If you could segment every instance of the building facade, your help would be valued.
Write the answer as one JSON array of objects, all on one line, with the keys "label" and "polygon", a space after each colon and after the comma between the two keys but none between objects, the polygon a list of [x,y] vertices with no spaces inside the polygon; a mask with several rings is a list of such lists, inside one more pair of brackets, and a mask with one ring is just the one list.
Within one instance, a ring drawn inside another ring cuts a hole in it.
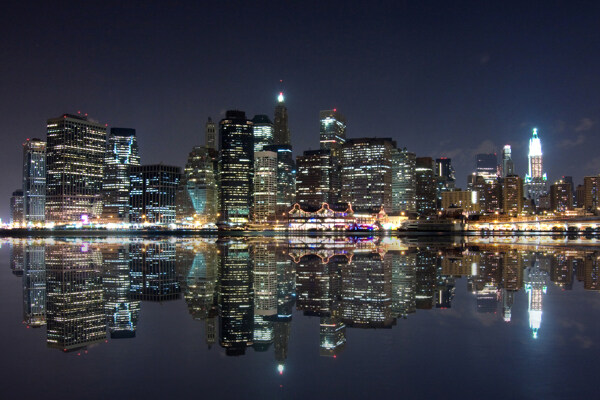
[{"label": "building facade", "polygon": [[23,220],[24,224],[45,222],[46,177],[46,142],[36,138],[28,139],[23,145]]},{"label": "building facade", "polygon": [[436,197],[436,182],[434,174],[434,163],[432,157],[418,157],[416,160],[415,174],[416,190],[416,210],[421,215],[426,215],[434,213],[436,210],[437,195]]},{"label": "building facade", "polygon": [[254,148],[254,153],[264,151],[266,146],[272,145],[274,142],[274,131],[273,124],[267,115],[255,115],[252,120],[253,124]]},{"label": "building facade", "polygon": [[504,178],[502,189],[503,197],[503,211],[507,214],[515,215],[520,214],[523,210],[523,201],[524,197],[523,186],[523,179],[516,175],[509,175]]},{"label": "building facade", "polygon": [[296,163],[298,172],[296,178],[296,202],[303,206],[313,207],[318,209],[322,203],[330,202],[331,160],[331,152],[328,150],[314,150],[304,151],[303,155],[297,157]]},{"label": "building facade", "polygon": [[406,148],[392,151],[392,206],[391,213],[412,212],[416,212],[416,178],[415,174],[416,162],[416,157],[415,153],[408,152]]},{"label": "building facade", "polygon": [[23,224],[24,220],[23,191],[22,189],[18,189],[13,192],[10,201],[10,220],[11,224]]},{"label": "building facade", "polygon": [[288,113],[287,109],[285,105],[283,92],[280,92],[278,96],[278,101],[274,113],[274,121],[273,128],[274,140],[274,144],[281,145],[291,145],[291,136],[290,131],[288,125]]},{"label": "building facade", "polygon": [[529,142],[528,163],[528,172],[525,177],[524,184],[525,193],[527,198],[532,199],[537,206],[539,202],[539,198],[547,193],[547,176],[543,169],[542,151],[541,142],[535,127]]},{"label": "building facade", "polygon": [[130,180],[131,184],[130,195],[130,222],[136,224],[166,225],[175,223],[176,219],[176,195],[181,177],[181,171],[179,167],[157,164],[153,165],[132,166],[130,170]]},{"label": "building facade", "polygon": [[285,219],[286,214],[290,209],[296,200],[296,164],[294,160],[291,145],[271,145],[264,148],[265,151],[271,151],[277,153],[277,205],[276,209],[277,219]]},{"label": "building facade", "polygon": [[277,153],[270,151],[259,151],[254,154],[254,222],[261,223],[272,222],[276,220],[277,190]]},{"label": "building facade", "polygon": [[205,146],[208,148],[216,151],[219,142],[218,140],[218,136],[216,124],[212,120],[209,116],[209,118],[205,125]]}]

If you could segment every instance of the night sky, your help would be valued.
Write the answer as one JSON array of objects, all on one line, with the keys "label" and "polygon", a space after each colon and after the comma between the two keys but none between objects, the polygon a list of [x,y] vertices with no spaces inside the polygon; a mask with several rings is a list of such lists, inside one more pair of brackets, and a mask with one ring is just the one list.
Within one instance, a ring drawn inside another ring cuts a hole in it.
[{"label": "night sky", "polygon": [[533,127],[538,127],[544,153],[544,167],[551,181],[572,174],[578,183],[584,175],[600,174],[600,101],[600,3],[567,1],[509,2],[412,1],[408,2],[213,1],[62,2],[58,5],[21,1],[4,3],[0,14],[1,146],[0,217],[8,220],[10,193],[21,186],[22,141],[31,136],[45,139],[47,118],[80,111],[109,126],[136,128],[143,163],[185,164],[190,149],[204,142],[204,124],[208,116],[218,121],[227,109],[243,109],[249,118],[258,113],[272,115],[279,89],[285,91],[295,154],[319,145],[318,111],[335,107],[348,117],[347,137],[391,137],[419,156],[452,157],[459,185],[464,188],[467,174],[474,169],[476,152],[499,152],[504,144],[512,144],[517,174],[525,175],[527,143]]}]

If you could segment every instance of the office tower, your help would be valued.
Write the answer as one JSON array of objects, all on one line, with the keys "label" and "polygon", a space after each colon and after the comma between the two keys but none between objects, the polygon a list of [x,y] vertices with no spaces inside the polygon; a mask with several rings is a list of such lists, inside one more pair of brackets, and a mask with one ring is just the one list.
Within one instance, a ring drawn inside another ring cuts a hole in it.
[{"label": "office tower", "polygon": [[436,203],[437,199],[436,194],[436,183],[434,175],[434,163],[431,157],[418,157],[416,160],[415,172],[416,192],[416,211],[422,215],[433,214],[436,210]]},{"label": "office tower", "polygon": [[396,143],[388,138],[362,138],[349,140],[341,147],[341,175],[342,189],[341,198],[343,202],[351,203],[354,210],[373,210],[377,211],[383,206],[385,210],[392,211],[392,153],[396,147]]},{"label": "office tower", "polygon": [[572,176],[563,176],[562,179],[563,181],[571,186],[571,192],[575,197],[575,186],[574,181]]},{"label": "office tower", "polygon": [[24,224],[45,222],[46,177],[46,142],[39,139],[28,139],[23,144],[23,204]]},{"label": "office tower", "polygon": [[573,208],[573,200],[572,185],[568,183],[563,180],[559,180],[550,186],[550,194],[551,210],[557,212],[564,212]]},{"label": "office tower", "polygon": [[96,343],[106,338],[106,323],[104,311],[104,302],[101,267],[102,257],[98,250],[91,248],[89,244],[63,244],[46,248],[45,259],[46,268],[47,326],[47,345],[65,351],[70,351]]},{"label": "office tower", "polygon": [[140,308],[141,300],[132,300],[130,261],[129,245],[110,245],[112,246],[102,248],[103,266],[103,281],[105,301],[105,309],[106,319],[109,335],[114,339],[135,337]]},{"label": "office tower", "polygon": [[219,141],[218,141],[216,124],[212,120],[209,116],[209,118],[205,125],[205,144],[206,148],[211,149],[216,151],[219,149],[217,148]]},{"label": "office tower", "polygon": [[277,198],[276,217],[281,220],[285,220],[288,212],[296,201],[296,164],[293,157],[292,148],[290,145],[271,145],[264,148],[265,151],[277,152]]},{"label": "office tower", "polygon": [[274,142],[274,128],[272,123],[268,116],[264,115],[255,115],[252,120],[253,124],[254,148],[254,152],[264,151],[266,146],[272,145]]},{"label": "office tower", "polygon": [[320,111],[320,148],[330,150],[339,148],[346,142],[346,120],[344,116],[335,109],[329,110]]},{"label": "office tower", "polygon": [[583,208],[585,203],[585,187],[583,184],[579,184],[576,188],[575,193],[575,199],[576,207],[581,208]]},{"label": "office tower", "polygon": [[279,145],[291,145],[291,136],[290,131],[288,125],[288,114],[287,109],[284,102],[284,96],[281,91],[278,96],[278,100],[277,104],[275,108],[274,117],[273,131],[274,137],[274,144]]},{"label": "office tower", "polygon": [[12,194],[10,201],[10,220],[11,224],[18,224],[20,225],[24,223],[24,208],[23,189],[16,189]]},{"label": "office tower", "polygon": [[198,146],[193,148],[188,157],[177,193],[177,222],[199,225],[209,224],[217,222],[218,203],[217,160],[218,155],[215,150],[204,146]]},{"label": "office tower", "polygon": [[252,263],[247,244],[230,242],[219,249],[220,260],[219,271],[220,345],[226,349],[226,354],[230,356],[241,355],[245,353],[245,348],[253,344],[254,312],[253,270]]},{"label": "office tower", "polygon": [[523,210],[523,200],[524,196],[523,189],[523,180],[517,175],[509,175],[504,178],[502,186],[502,197],[503,211],[507,214],[515,215],[520,214]]},{"label": "office tower", "polygon": [[416,210],[416,156],[414,153],[409,152],[405,149],[392,151],[392,213],[409,212],[415,212]]},{"label": "office tower", "polygon": [[455,180],[454,169],[451,162],[450,158],[443,157],[435,160],[435,169],[434,173],[436,181],[436,187],[437,205],[438,209],[441,205],[442,197],[443,192],[453,191],[455,187]]},{"label": "office tower", "polygon": [[130,180],[131,184],[130,195],[130,223],[143,224],[147,223],[155,225],[166,225],[175,223],[176,219],[176,195],[181,176],[181,171],[179,167],[157,164],[153,165],[130,166]]},{"label": "office tower", "polygon": [[23,297],[24,303],[23,318],[27,325],[33,327],[39,327],[46,324],[46,278],[45,255],[45,245],[33,244],[25,244],[23,255]]},{"label": "office tower", "polygon": [[546,272],[541,269],[539,260],[536,259],[533,266],[526,268],[524,274],[525,290],[528,296],[528,304],[529,324],[534,339],[537,339],[539,329],[541,325],[542,317],[542,295],[546,293],[547,289],[546,282]]},{"label": "office tower", "polygon": [[102,208],[101,195],[106,149],[106,127],[96,122],[89,120],[87,116],[64,114],[57,118],[49,119],[47,123],[46,182],[46,221],[58,223],[68,223],[99,216]]},{"label": "office tower", "polygon": [[276,220],[277,188],[277,153],[270,151],[259,151],[254,154],[254,188],[253,192],[254,198],[254,221],[260,223],[272,222]]},{"label": "office tower", "polygon": [[176,245],[170,242],[133,242],[129,247],[131,262],[130,272],[131,276],[131,299],[145,301],[162,301],[175,300],[181,298],[181,277],[177,270]]},{"label": "office tower", "polygon": [[502,177],[505,177],[510,175],[514,175],[514,163],[512,159],[511,150],[511,146],[506,144],[503,148],[502,153]]},{"label": "office tower", "polygon": [[483,177],[487,184],[496,180],[497,176],[498,168],[497,156],[495,153],[491,153],[487,154],[483,153],[481,154],[477,154],[477,160],[476,171],[477,175]]},{"label": "office tower", "polygon": [[252,121],[247,120],[244,111],[230,110],[226,112],[226,117],[220,121],[220,182],[221,186],[220,201],[220,223],[229,226],[241,226],[249,222],[251,218],[252,202],[254,154],[254,150]]},{"label": "office tower", "polygon": [[330,202],[331,160],[331,154],[329,150],[311,150],[304,151],[303,155],[297,157],[296,163],[298,172],[296,178],[296,202],[302,206],[306,206],[319,208],[322,203]]},{"label": "office tower", "polygon": [[106,223],[111,223],[129,222],[130,178],[130,172],[131,166],[140,166],[140,159],[135,129],[127,128],[111,128],[108,136],[106,153],[105,158],[105,170],[102,190],[103,192],[103,205],[102,218]]},{"label": "office tower", "polygon": [[537,206],[539,202],[539,198],[547,193],[547,176],[543,171],[542,154],[541,141],[538,136],[537,129],[534,127],[532,137],[529,142],[528,165],[528,172],[524,180],[524,188],[526,197],[533,200]]},{"label": "office tower", "polygon": [[584,194],[583,201],[583,206],[586,211],[597,212],[600,207],[600,176],[584,176],[583,193]]}]

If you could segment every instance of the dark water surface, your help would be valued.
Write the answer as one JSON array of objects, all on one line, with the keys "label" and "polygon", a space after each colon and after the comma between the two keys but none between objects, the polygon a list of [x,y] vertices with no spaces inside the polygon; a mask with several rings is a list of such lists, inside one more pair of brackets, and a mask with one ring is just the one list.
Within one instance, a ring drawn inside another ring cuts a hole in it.
[{"label": "dark water surface", "polygon": [[0,249],[0,336],[3,371],[0,399],[26,398],[67,399],[276,398],[323,399],[354,398],[403,398],[522,399],[597,398],[600,367],[600,246],[562,243],[558,245],[490,243],[474,238],[441,241],[300,237],[282,239],[253,237],[230,239],[78,239],[4,240]]}]

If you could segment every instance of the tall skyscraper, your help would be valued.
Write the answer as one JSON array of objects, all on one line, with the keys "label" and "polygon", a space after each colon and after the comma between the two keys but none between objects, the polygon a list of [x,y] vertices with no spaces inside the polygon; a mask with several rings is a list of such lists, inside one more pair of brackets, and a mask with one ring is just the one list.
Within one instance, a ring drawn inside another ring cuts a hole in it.
[{"label": "tall skyscraper", "polygon": [[47,166],[46,185],[46,220],[58,223],[65,223],[79,221],[83,218],[100,216],[101,210],[101,193],[104,170],[106,147],[106,127],[81,115],[64,114],[57,118],[49,119],[47,123],[47,152],[46,162]]},{"label": "tall skyscraper", "polygon": [[346,142],[346,118],[336,109],[328,110],[320,111],[320,145],[321,149],[326,149],[330,150],[339,148]]},{"label": "tall skyscraper", "polygon": [[209,118],[205,125],[205,146],[210,149],[217,150],[218,143],[217,130],[216,125],[209,116]]},{"label": "tall skyscraper", "polygon": [[10,201],[10,220],[11,224],[23,224],[24,219],[23,190],[21,189],[16,189],[12,194]]},{"label": "tall skyscraper", "polygon": [[296,196],[296,164],[293,157],[292,148],[290,145],[271,145],[264,148],[265,151],[277,152],[277,196],[276,219],[285,219],[285,216],[295,202]]},{"label": "tall skyscraper", "polygon": [[408,152],[406,148],[392,152],[392,208],[391,212],[395,213],[404,212],[416,212],[416,179],[415,175],[416,161],[416,157],[415,153]]},{"label": "tall skyscraper", "polygon": [[254,152],[264,151],[266,146],[272,145],[274,142],[274,128],[272,123],[268,116],[264,115],[255,115],[252,120],[253,124],[254,148]]},{"label": "tall skyscraper", "polygon": [[150,165],[132,166],[130,170],[130,180],[131,184],[130,195],[130,222],[137,224],[149,223],[150,224],[164,225],[175,223],[176,219],[176,194],[181,177],[181,171],[179,167],[158,164]]},{"label": "tall skyscraper", "polygon": [[355,211],[361,210],[377,211],[382,205],[387,212],[392,210],[392,153],[396,147],[396,143],[388,138],[362,138],[349,140],[341,147],[341,172],[342,192],[341,197],[342,201],[350,203]]},{"label": "tall skyscraper", "polygon": [[220,182],[221,186],[220,207],[220,222],[230,226],[242,226],[251,219],[252,202],[254,154],[253,123],[247,119],[243,111],[230,110],[226,112],[226,117],[220,121]]},{"label": "tall skyscraper", "polygon": [[46,142],[35,138],[29,139],[23,144],[23,216],[25,224],[29,223],[44,222],[45,218],[46,180]]},{"label": "tall skyscraper", "polygon": [[580,208],[582,206],[586,210],[591,211],[596,213],[600,207],[600,176],[588,176],[584,177],[582,205],[577,204]]},{"label": "tall skyscraper", "polygon": [[434,163],[431,157],[418,157],[416,160],[415,176],[416,188],[416,208],[418,213],[422,215],[431,214],[436,211],[436,181],[434,175]]},{"label": "tall skyscraper", "polygon": [[504,178],[502,188],[503,198],[502,202],[503,206],[503,210],[506,214],[515,215],[520,214],[523,209],[523,200],[524,196],[523,191],[523,181],[518,175],[509,175]]},{"label": "tall skyscraper", "polygon": [[455,187],[455,172],[451,162],[451,158],[443,157],[436,159],[435,164],[435,171],[434,173],[436,181],[436,189],[437,203],[438,209],[441,205],[442,197],[442,193],[445,192],[453,191]]},{"label": "tall skyscraper", "polygon": [[125,128],[111,128],[107,141],[107,148],[105,158],[105,170],[102,190],[104,195],[102,217],[105,222],[129,222],[130,181],[130,172],[131,166],[140,166],[140,160],[135,129]]},{"label": "tall skyscraper", "polygon": [[511,150],[511,146],[506,144],[503,148],[502,153],[502,177],[505,177],[509,175],[514,175],[514,163],[512,159]]},{"label": "tall skyscraper", "polygon": [[477,155],[477,160],[476,171],[477,175],[483,177],[486,183],[494,182],[497,178],[498,166],[497,155],[494,153],[482,153]]},{"label": "tall skyscraper", "polygon": [[321,150],[314,150],[304,151],[303,155],[297,157],[296,196],[296,200],[300,205],[319,208],[322,203],[330,201],[331,157],[331,151],[323,149]]},{"label": "tall skyscraper", "polygon": [[275,108],[274,117],[273,133],[274,135],[274,144],[279,145],[291,145],[291,138],[290,131],[288,125],[288,114],[287,109],[284,102],[284,97],[283,92],[280,92],[278,96],[278,100],[277,104]]},{"label": "tall skyscraper", "polygon": [[203,146],[198,146],[193,148],[189,154],[187,163],[185,167],[177,194],[177,221],[182,222],[203,224],[212,223],[216,223],[218,210],[218,194],[217,169],[216,160],[218,156],[216,150]]},{"label": "tall skyscraper", "polygon": [[254,221],[259,223],[272,222],[276,220],[277,188],[277,153],[270,151],[260,151],[254,153],[254,187],[253,191],[254,197]]},{"label": "tall skyscraper", "polygon": [[536,127],[533,131],[532,137],[529,142],[528,165],[529,168],[524,181],[524,185],[527,197],[531,199],[538,205],[540,196],[547,194],[547,175],[543,171],[542,152],[541,141],[538,135]]}]

